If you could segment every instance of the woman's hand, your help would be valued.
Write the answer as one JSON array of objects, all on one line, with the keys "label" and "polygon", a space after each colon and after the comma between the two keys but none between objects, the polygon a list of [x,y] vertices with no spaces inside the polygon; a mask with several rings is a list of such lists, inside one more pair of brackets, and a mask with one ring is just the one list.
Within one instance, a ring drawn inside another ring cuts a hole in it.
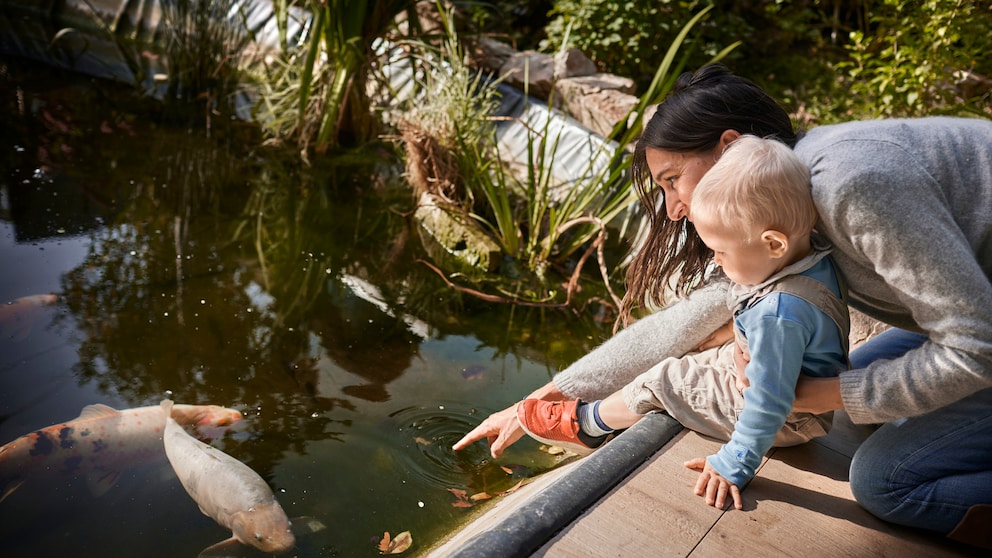
[{"label": "woman's hand", "polygon": [[692,350],[692,352],[698,352],[707,349],[724,345],[727,342],[734,338],[733,323],[731,320],[711,334]]},{"label": "woman's hand", "polygon": [[817,378],[800,374],[796,389],[796,397],[793,404],[793,411],[819,414],[843,408],[843,402],[840,391],[840,384],[839,377]]},{"label": "woman's hand", "polygon": [[499,458],[503,450],[519,440],[525,433],[518,422],[516,412],[516,405],[503,410],[493,413],[474,429],[453,445],[452,449],[458,451],[485,437],[490,444],[491,454],[494,459]]},{"label": "woman's hand", "polygon": [[[486,438],[489,443],[492,457],[497,460],[504,450],[524,436],[525,432],[517,420],[516,404],[501,411],[493,413],[480,424],[452,446],[455,451],[462,450],[477,441]],[[561,400],[566,398],[559,388],[551,381],[529,394],[527,398],[551,400]]]},{"label": "woman's hand", "polygon": [[684,462],[685,467],[701,472],[694,487],[694,493],[698,496],[704,496],[706,504],[722,510],[725,506],[728,493],[734,504],[734,508],[739,510],[743,508],[743,504],[740,490],[736,485],[725,479],[714,469],[708,463],[705,458],[697,458]]}]

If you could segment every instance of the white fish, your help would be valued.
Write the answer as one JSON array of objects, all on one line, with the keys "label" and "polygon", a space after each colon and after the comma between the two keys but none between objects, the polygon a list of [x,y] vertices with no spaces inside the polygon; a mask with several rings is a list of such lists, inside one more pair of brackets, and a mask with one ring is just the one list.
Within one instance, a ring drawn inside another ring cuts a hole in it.
[{"label": "white fish", "polygon": [[[76,419],[46,427],[22,436],[0,447],[0,503],[28,479],[53,476],[84,477],[93,493],[99,495],[113,487],[123,469],[165,458],[161,440],[165,427],[165,415],[160,405],[117,410],[103,404],[87,405]],[[242,419],[241,413],[236,410],[212,405],[176,405],[172,414],[184,428],[228,426]]]},{"label": "white fish", "polygon": [[[166,420],[164,440],[166,454],[181,483],[203,513],[232,531],[232,537],[204,550],[201,555],[214,553],[219,549],[239,542],[270,553],[282,553],[295,547],[295,539],[290,521],[264,480],[245,464],[221,451],[190,436],[171,417]],[[168,417],[173,406],[172,400],[165,400],[160,404]]]}]

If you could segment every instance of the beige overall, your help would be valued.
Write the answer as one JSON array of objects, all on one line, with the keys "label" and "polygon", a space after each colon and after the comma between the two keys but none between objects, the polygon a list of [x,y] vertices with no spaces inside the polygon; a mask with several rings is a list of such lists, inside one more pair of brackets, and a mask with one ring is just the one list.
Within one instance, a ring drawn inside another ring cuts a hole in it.
[{"label": "beige overall", "polygon": [[[722,441],[729,441],[744,404],[743,394],[736,387],[736,373],[734,361],[734,340],[721,346],[665,360],[640,375],[622,389],[624,402],[631,411],[640,414],[664,410],[687,428]],[[850,322],[847,305],[819,281],[800,275],[791,275],[773,284],[757,294],[749,301],[752,305],[772,292],[783,292],[797,296],[816,306],[833,319],[840,329],[846,354]],[[776,436],[774,446],[797,445],[827,434],[832,423],[832,413],[817,415],[806,413],[790,413],[781,431]],[[746,340],[738,333],[742,350],[748,356]]]}]

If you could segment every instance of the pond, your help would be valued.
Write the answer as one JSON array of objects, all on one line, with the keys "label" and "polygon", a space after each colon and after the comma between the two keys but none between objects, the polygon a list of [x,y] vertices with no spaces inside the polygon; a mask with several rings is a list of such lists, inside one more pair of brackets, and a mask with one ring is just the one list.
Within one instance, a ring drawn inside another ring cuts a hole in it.
[{"label": "pond", "polygon": [[[299,538],[295,556],[373,556],[382,533],[411,532],[414,555],[456,528],[474,511],[456,492],[495,494],[558,463],[530,440],[517,444],[494,464],[484,442],[456,455],[449,446],[491,412],[508,406],[606,338],[611,326],[587,314],[486,303],[454,292],[417,259],[426,257],[410,213],[414,203],[392,146],[380,145],[308,167],[266,151],[247,123],[192,121],[166,105],[136,97],[130,90],[72,74],[0,61],[0,263],[0,302],[20,300],[16,316],[8,303],[0,317],[0,444],[78,416],[86,405],[103,404],[118,409],[155,405],[167,397],[184,404],[213,404],[236,409],[244,418],[228,429],[213,432],[210,443],[249,466],[266,480],[289,517],[311,516],[327,528]],[[38,470],[0,502],[0,545],[4,556],[192,556],[231,534],[200,512],[163,458],[126,468],[106,492],[92,490],[84,475]]]}]

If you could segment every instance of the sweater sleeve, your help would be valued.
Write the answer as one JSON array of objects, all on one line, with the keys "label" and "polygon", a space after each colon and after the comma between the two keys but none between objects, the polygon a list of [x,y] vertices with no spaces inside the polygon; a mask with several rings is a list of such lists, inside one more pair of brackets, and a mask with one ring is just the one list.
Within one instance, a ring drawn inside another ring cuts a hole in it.
[{"label": "sweater sleeve", "polygon": [[[814,194],[821,217],[821,226],[835,246],[835,256],[848,282],[854,306],[891,324],[927,332],[930,341],[897,359],[877,361],[865,368],[841,373],[841,393],[846,411],[855,423],[883,422],[927,413],[992,385],[992,286],[976,254],[976,219],[987,220],[991,207],[967,208],[960,205],[986,205],[980,201],[992,184],[984,183],[950,185],[947,176],[935,177],[933,168],[924,166],[919,155],[892,141],[838,141],[812,162]],[[966,168],[968,161],[954,161],[953,153],[946,153],[946,167]],[[979,166],[980,161],[971,161],[971,167]]]},{"label": "sweater sleeve", "polygon": [[566,397],[590,400],[602,399],[621,388],[639,374],[668,357],[681,356],[695,347],[709,335],[730,320],[732,316],[726,297],[728,282],[720,280],[699,288],[686,297],[636,322],[578,360],[555,376],[552,381]]}]

